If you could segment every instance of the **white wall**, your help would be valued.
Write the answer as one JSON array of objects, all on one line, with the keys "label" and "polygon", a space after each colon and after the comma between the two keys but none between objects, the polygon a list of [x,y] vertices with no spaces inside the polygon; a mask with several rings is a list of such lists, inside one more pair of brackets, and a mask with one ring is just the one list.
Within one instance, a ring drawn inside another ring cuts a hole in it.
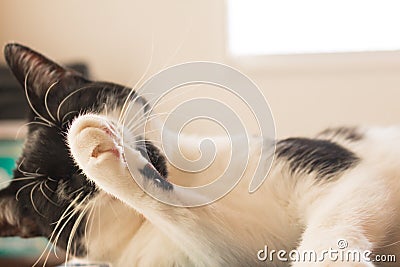
[{"label": "white wall", "polygon": [[219,34],[224,30],[219,17],[223,7],[223,2],[211,0],[201,1],[186,0],[163,1],[100,1],[96,0],[82,1],[77,0],[69,1],[58,1],[44,0],[38,1],[6,0],[1,2],[0,40],[2,44],[13,40],[24,43],[37,49],[58,60],[64,60],[83,59],[89,62],[96,77],[117,81],[124,83],[134,81],[142,75],[152,53],[152,45],[154,45],[152,68],[153,72],[160,69],[163,65],[198,58],[214,60],[221,60],[223,45],[223,37]]},{"label": "white wall", "polygon": [[392,124],[400,122],[400,109],[398,103],[400,96],[400,56],[395,53],[387,55],[383,59],[379,56],[364,60],[362,55],[348,61],[345,54],[338,63],[332,65],[319,62],[315,64],[306,59],[293,65],[289,63],[279,64],[280,59],[270,59],[276,63],[248,68],[230,58],[225,51],[226,32],[225,27],[225,2],[220,0],[118,1],[79,0],[67,1],[42,0],[38,1],[4,0],[0,2],[0,45],[12,41],[18,41],[45,53],[52,58],[65,62],[81,59],[89,63],[95,78],[133,85],[145,71],[150,58],[152,57],[150,70],[146,77],[171,64],[193,60],[211,60],[235,65],[254,80],[264,92],[270,103],[276,122],[278,136],[311,134],[327,126],[342,124]]}]

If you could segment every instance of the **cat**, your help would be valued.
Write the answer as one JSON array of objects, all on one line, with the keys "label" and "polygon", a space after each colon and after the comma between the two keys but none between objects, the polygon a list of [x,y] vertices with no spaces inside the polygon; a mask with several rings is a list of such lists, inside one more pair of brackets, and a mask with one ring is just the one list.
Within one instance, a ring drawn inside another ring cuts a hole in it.
[{"label": "cat", "polygon": [[[133,146],[121,148],[122,127],[120,118],[126,101],[134,101],[140,116],[145,116],[146,99],[127,87],[107,82],[94,82],[71,70],[63,67],[25,46],[12,43],[5,46],[4,55],[9,67],[25,91],[30,110],[26,141],[10,184],[0,191],[0,235],[28,237],[44,236],[69,256],[83,262],[107,262],[116,267],[141,266],[379,266],[378,255],[399,255],[400,189],[400,129],[395,127],[383,128],[342,127],[325,130],[313,138],[289,138],[276,141],[275,160],[266,181],[254,194],[248,194],[248,186],[255,163],[251,163],[238,185],[224,197],[208,205],[192,208],[175,207],[158,201],[143,191],[132,177],[125,160],[127,154],[138,159],[137,179],[146,181],[148,190],[155,194],[165,194],[172,198],[178,197],[173,183],[189,183],[181,172],[170,165],[162,151],[152,140],[137,140],[133,133],[128,132],[128,137],[134,139]],[[292,259],[291,252],[315,251],[320,256],[330,249],[345,251],[366,251],[371,260],[363,258],[359,261],[332,260],[327,257],[312,261]],[[181,148],[191,155],[198,153],[196,137],[187,137]],[[254,137],[249,144],[251,153],[255,156],[259,153],[260,137]],[[223,154],[228,144],[221,139],[217,145]],[[239,154],[233,160],[245,160]],[[195,177],[205,177],[204,172]],[[394,261],[387,266],[397,266]]]}]

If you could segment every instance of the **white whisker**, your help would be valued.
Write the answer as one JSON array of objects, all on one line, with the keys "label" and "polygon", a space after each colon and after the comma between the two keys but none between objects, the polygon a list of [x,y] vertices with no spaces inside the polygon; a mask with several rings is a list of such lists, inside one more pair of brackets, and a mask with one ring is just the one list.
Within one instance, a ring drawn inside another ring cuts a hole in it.
[{"label": "white whisker", "polygon": [[63,116],[63,117],[61,121],[62,121],[64,125],[65,122],[65,118],[66,119],[68,115],[75,113],[80,113],[77,111],[71,111],[67,113]]},{"label": "white whisker", "polygon": [[[68,212],[68,215],[63,215],[62,218],[61,217],[59,221],[60,223],[66,218],[67,218],[66,220],[59,230],[53,242],[54,242],[54,246],[57,246],[57,244],[62,232],[68,223],[74,216],[77,212],[77,211],[74,206],[81,196],[82,194],[81,192],[71,203],[68,207],[67,210],[72,207],[73,207],[71,211],[73,212]],[[58,222],[55,229],[60,225]],[[86,199],[85,197],[84,200]]]},{"label": "white whisker", "polygon": [[142,127],[146,126],[141,124],[152,122],[151,121],[153,120],[160,117],[165,115],[169,115],[170,114],[166,112],[164,113],[160,113],[154,114],[147,116],[139,118],[136,120],[129,121],[129,122],[126,127],[131,133],[132,133],[141,128]]},{"label": "white whisker", "polygon": [[60,113],[62,105],[73,95],[78,92],[84,89],[90,88],[89,86],[85,86],[80,88],[79,88],[75,90],[66,96],[60,103],[57,109],[56,116],[57,114],[57,120],[60,121]]},{"label": "white whisker", "polygon": [[55,193],[55,191],[50,188],[47,184],[48,181],[46,179],[44,182],[45,187],[50,191],[53,193]]},{"label": "white whisker", "polygon": [[[141,112],[143,111],[147,108],[145,107],[150,107],[150,101],[147,101],[137,112],[131,119],[130,117],[130,122],[134,120],[136,120],[134,119],[138,117],[136,116],[142,116],[149,115],[145,112]],[[155,97],[151,98],[151,101],[157,98],[159,96],[153,96]],[[143,94],[137,97],[141,97],[146,94]],[[125,114],[124,120],[125,119],[128,114]],[[149,92],[148,94],[150,94]]]},{"label": "white whisker", "polygon": [[34,190],[38,187],[40,183],[38,183],[32,187],[30,194],[30,198],[32,205],[34,209],[40,216],[45,217],[47,217],[44,214],[39,211],[34,202],[33,197]]},{"label": "white whisker", "polygon": [[18,197],[20,192],[24,189],[30,186],[35,184],[36,183],[38,182],[36,181],[29,183],[28,184],[23,186],[17,191],[15,196],[17,201],[20,199]]},{"label": "white whisker", "polygon": [[59,204],[50,199],[44,191],[43,187],[43,183],[44,185],[46,181],[43,181],[41,182],[39,187],[41,192],[42,192],[42,194],[48,201],[56,206],[60,206]]},{"label": "white whisker", "polygon": [[108,116],[108,112],[107,105],[108,104],[104,103],[104,107],[106,115],[107,118]]},{"label": "white whisker", "polygon": [[30,100],[30,98],[28,92],[28,88],[27,84],[28,78],[30,71],[29,69],[26,75],[24,83],[25,90],[25,94],[29,105],[33,112],[42,120],[47,123],[48,123],[48,125],[56,127],[56,125],[45,118],[36,110]]},{"label": "white whisker", "polygon": [[25,159],[26,158],[23,158],[17,167],[17,170],[23,174],[23,175],[28,176],[34,176],[36,177],[45,176],[44,174],[38,173],[38,168],[35,173],[33,173],[25,171],[22,170],[21,167]]},{"label": "white whisker", "polygon": [[[90,213],[89,211],[89,213],[85,224],[84,233],[85,243],[88,244],[88,239],[89,239],[88,237],[87,230],[89,222],[91,219],[93,212],[94,209],[96,205],[97,201],[97,199],[89,205],[91,205]],[[86,253],[89,254],[89,253],[90,252]]]},{"label": "white whisker", "polygon": [[7,184],[18,181],[30,180],[35,179],[38,177],[30,176],[28,177],[24,176],[26,177],[13,178],[13,179],[1,182],[0,181],[0,186],[4,184]]},{"label": "white whisker", "polygon": [[52,182],[57,182],[57,180],[53,179],[50,177],[47,178],[47,179]]},{"label": "white whisker", "polygon": [[[69,236],[67,244],[66,255],[65,262],[67,262],[71,247],[73,239],[80,224],[82,220],[86,214],[89,204],[86,204],[84,208],[82,210],[80,214],[76,220],[71,230],[70,236]],[[83,200],[78,206],[77,209],[80,208],[81,204],[82,206],[84,202]]]},{"label": "white whisker", "polygon": [[151,53],[150,58],[147,65],[144,73],[143,74],[132,88],[130,92],[126,98],[124,103],[121,109],[120,116],[118,120],[118,121],[120,124],[125,117],[125,114],[127,110],[128,106],[129,100],[132,94],[136,92],[134,91],[139,84],[141,83],[144,78],[148,73],[152,64],[153,60],[154,52],[154,35],[153,33],[152,38]]},{"label": "white whisker", "polygon": [[186,28],[184,35],[182,39],[174,51],[171,55],[166,61],[163,65],[161,69],[164,69],[172,60],[179,52],[183,46],[184,42],[187,40],[188,36],[193,24],[193,21],[191,16],[189,16],[190,20],[189,23],[184,23],[187,25]]},{"label": "white whisker", "polygon": [[[64,216],[73,205],[76,200],[81,196],[79,194],[67,207],[60,217],[60,218],[57,222],[57,224],[53,230],[46,245],[46,246],[41,254],[32,266],[33,267],[37,265],[40,261],[46,252],[48,248],[53,241],[52,239],[56,232],[58,227],[61,223],[61,221],[65,218]],[[43,266],[44,267],[50,254],[51,250],[51,248],[49,248],[49,250],[47,254],[45,262]],[[58,257],[55,249],[56,245],[55,243],[54,245],[54,252],[56,256],[57,257]]]},{"label": "white whisker", "polygon": [[50,91],[58,82],[57,80],[56,82],[52,83],[47,90],[44,98],[44,102],[46,110],[48,114],[53,121],[57,121],[56,120],[54,117],[51,113],[49,109],[47,101],[48,99],[48,95]]},{"label": "white whisker", "polygon": [[23,128],[23,127],[33,124],[41,125],[42,126],[51,127],[51,126],[45,123],[41,122],[31,121],[32,122],[28,122],[24,124],[19,127],[16,133],[15,139],[20,139],[18,138],[20,134],[20,133]]}]

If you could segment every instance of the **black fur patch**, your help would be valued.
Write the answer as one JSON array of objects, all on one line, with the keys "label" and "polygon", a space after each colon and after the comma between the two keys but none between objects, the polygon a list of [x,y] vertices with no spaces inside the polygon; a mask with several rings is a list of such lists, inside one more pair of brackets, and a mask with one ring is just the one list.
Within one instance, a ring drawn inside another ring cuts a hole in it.
[{"label": "black fur patch", "polygon": [[357,141],[362,140],[363,136],[358,130],[356,127],[337,127],[335,128],[329,128],[321,132],[318,136],[319,137],[321,136],[331,138],[340,137],[346,140],[351,141]]},{"label": "black fur patch", "polygon": [[[154,167],[159,173],[159,174],[165,178],[167,178],[168,174],[165,157],[161,154],[159,149],[149,141],[145,140],[147,141],[138,140],[136,144],[136,147],[142,155],[144,157],[148,159]],[[139,137],[140,140],[143,137]]]},{"label": "black fur patch", "polygon": [[293,173],[298,172],[304,172],[308,174],[315,172],[318,177],[330,177],[346,170],[352,167],[359,162],[359,158],[354,153],[339,145],[329,140],[323,140],[303,138],[289,138],[278,142],[276,149],[276,155],[278,159],[280,158],[285,159],[288,161],[290,169]]},{"label": "black fur patch", "polygon": [[165,190],[171,190],[173,189],[173,185],[170,183],[157,172],[149,163],[146,167],[140,170],[143,176],[149,179],[154,182],[155,185]]},{"label": "black fur patch", "polygon": [[[152,166],[148,166],[141,170],[140,170],[143,175],[148,178],[154,181],[157,186],[162,188],[166,190],[173,190],[173,185],[167,181],[168,172],[167,170],[165,157],[161,154],[159,149],[149,141],[137,141],[136,147],[142,155],[144,157],[148,159]],[[138,138],[142,139],[141,137]]]}]

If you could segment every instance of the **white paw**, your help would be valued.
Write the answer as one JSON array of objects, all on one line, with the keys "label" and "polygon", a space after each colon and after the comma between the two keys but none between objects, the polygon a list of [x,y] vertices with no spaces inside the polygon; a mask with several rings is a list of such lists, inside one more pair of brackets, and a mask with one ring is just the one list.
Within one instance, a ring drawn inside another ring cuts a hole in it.
[{"label": "white paw", "polygon": [[91,174],[95,177],[97,176],[96,172],[100,171],[114,175],[118,175],[118,170],[125,169],[126,165],[123,159],[122,153],[122,149],[120,144],[121,140],[118,133],[113,125],[102,117],[98,115],[87,114],[79,117],[72,123],[67,136],[67,140],[73,157],[79,166],[90,178]]},{"label": "white paw", "polygon": [[[76,162],[89,179],[95,183],[99,188],[128,203],[136,203],[137,197],[141,197],[146,193],[137,185],[139,184],[151,191],[160,192],[169,191],[173,188],[171,184],[164,179],[149,161],[143,156],[139,150],[131,147],[125,147],[124,152],[121,147],[121,138],[113,125],[103,117],[96,115],[86,114],[81,116],[74,120],[71,126],[67,137],[72,156]],[[129,161],[130,170],[125,159]]]}]

